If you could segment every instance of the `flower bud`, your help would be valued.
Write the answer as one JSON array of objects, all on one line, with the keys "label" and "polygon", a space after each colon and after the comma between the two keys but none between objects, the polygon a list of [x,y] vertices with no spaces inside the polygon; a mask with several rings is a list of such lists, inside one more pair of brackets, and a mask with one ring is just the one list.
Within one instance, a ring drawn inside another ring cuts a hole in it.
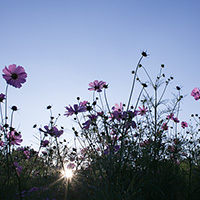
[{"label": "flower bud", "polygon": [[13,111],[17,111],[17,107],[16,106],[12,106],[11,108]]}]

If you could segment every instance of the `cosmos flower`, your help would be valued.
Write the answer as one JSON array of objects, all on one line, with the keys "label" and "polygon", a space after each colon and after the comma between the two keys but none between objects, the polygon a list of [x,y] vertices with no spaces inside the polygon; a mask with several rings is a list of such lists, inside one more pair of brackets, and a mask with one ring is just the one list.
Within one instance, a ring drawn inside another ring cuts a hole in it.
[{"label": "cosmos flower", "polygon": [[192,96],[196,99],[194,100],[199,100],[200,98],[200,89],[196,87],[192,90],[191,95]]},{"label": "cosmos flower", "polygon": [[174,115],[173,113],[169,113],[171,114],[167,115],[167,119],[172,119],[173,121]]},{"label": "cosmos flower", "polygon": [[106,82],[95,80],[94,82],[90,82],[89,84],[90,88],[88,88],[88,90],[93,91],[93,90],[98,92],[102,92],[103,87],[106,85]]},{"label": "cosmos flower", "polygon": [[181,127],[184,128],[188,127],[188,123],[184,121],[181,122]]},{"label": "cosmos flower", "polygon": [[142,116],[146,114],[147,110],[147,106],[145,109],[144,104],[142,108],[140,106],[139,109],[138,114]]},{"label": "cosmos flower", "polygon": [[122,117],[123,106],[121,102],[119,103],[121,104],[117,104],[116,102],[115,106],[112,107],[113,112],[112,113],[111,115],[113,119],[117,119],[119,121]]},{"label": "cosmos flower", "polygon": [[23,85],[21,84],[26,82],[27,75],[23,67],[19,66],[16,66],[14,63],[13,65],[9,65],[8,68],[6,66],[3,70],[3,78],[6,80],[7,84],[12,85],[14,87],[19,88]]},{"label": "cosmos flower", "polygon": [[162,129],[164,130],[168,130],[168,127],[166,121],[164,124],[163,122]]},{"label": "cosmos flower", "polygon": [[113,112],[114,111],[121,112],[123,111],[123,105],[120,101],[120,104],[117,104],[116,102],[115,106],[112,107]]},{"label": "cosmos flower", "polygon": [[5,96],[2,92],[0,95],[0,102],[4,102],[2,101],[5,100]]},{"label": "cosmos flower", "polygon": [[122,113],[117,111],[113,111],[111,114],[112,120],[116,120],[115,119],[119,121],[122,119]]},{"label": "cosmos flower", "polygon": [[20,145],[20,143],[24,140],[20,138],[22,137],[21,136],[19,132],[18,134],[16,131],[12,131],[8,133],[7,136],[8,140],[9,140],[11,145]]},{"label": "cosmos flower", "polygon": [[89,129],[89,128],[93,121],[94,123],[97,119],[97,116],[95,115],[89,115],[88,118],[89,116],[89,120],[87,120],[87,121],[83,123],[83,128],[85,129]]},{"label": "cosmos flower", "polygon": [[54,137],[59,137],[63,134],[63,130],[61,130],[59,131],[55,126],[50,129],[49,128],[47,125],[43,127],[47,130],[45,131],[43,131],[41,128],[40,130],[50,135]]},{"label": "cosmos flower", "polygon": [[24,153],[25,154],[27,159],[31,158],[30,157],[30,151],[29,150],[25,150]]},{"label": "cosmos flower", "polygon": [[41,142],[41,146],[44,147],[48,146],[49,142],[48,140],[45,140]]},{"label": "cosmos flower", "polygon": [[85,100],[84,102],[80,102],[78,106],[78,104],[74,104],[73,106],[73,108],[70,104],[68,108],[67,106],[65,107],[67,110],[64,115],[68,117],[69,116],[73,115],[74,113],[76,115],[81,112],[85,112],[86,110],[86,106],[87,102]]},{"label": "cosmos flower", "polygon": [[125,125],[126,129],[128,130],[130,127],[135,128],[136,128],[136,124],[135,121],[130,120],[126,122]]},{"label": "cosmos flower", "polygon": [[176,116],[174,119],[173,117],[173,120],[175,123],[179,123],[180,122]]}]

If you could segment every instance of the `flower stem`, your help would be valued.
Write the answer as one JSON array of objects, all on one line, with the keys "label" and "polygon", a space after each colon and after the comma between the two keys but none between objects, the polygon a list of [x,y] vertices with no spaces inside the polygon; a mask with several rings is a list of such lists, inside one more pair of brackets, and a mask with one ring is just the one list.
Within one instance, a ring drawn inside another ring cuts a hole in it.
[{"label": "flower stem", "polygon": [[138,62],[135,72],[132,85],[130,94],[127,106],[127,111],[128,111],[130,104],[131,99],[132,97],[135,84],[136,77],[137,73],[137,71],[141,62],[143,58],[143,57],[142,55]]}]

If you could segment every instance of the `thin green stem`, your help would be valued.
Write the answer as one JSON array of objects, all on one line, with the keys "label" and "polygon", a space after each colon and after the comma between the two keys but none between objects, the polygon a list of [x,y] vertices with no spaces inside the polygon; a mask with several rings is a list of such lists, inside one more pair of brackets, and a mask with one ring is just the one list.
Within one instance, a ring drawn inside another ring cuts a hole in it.
[{"label": "thin green stem", "polygon": [[102,109],[104,110],[103,102],[101,96],[99,92],[100,103],[101,101]]},{"label": "thin green stem", "polygon": [[7,119],[8,119],[7,115],[7,111],[8,99],[8,85],[7,83],[6,89],[5,96],[6,94],[5,105],[5,124],[7,124]]},{"label": "thin green stem", "polygon": [[154,84],[150,76],[144,66],[142,66],[142,67],[149,79],[153,87],[154,87]]},{"label": "thin green stem", "polygon": [[110,113],[111,113],[110,109],[107,98],[106,94],[106,90],[104,90],[104,96],[107,108],[109,112]]},{"label": "thin green stem", "polygon": [[128,111],[130,104],[133,93],[134,88],[135,84],[136,77],[138,69],[143,58],[143,55],[139,60],[136,68],[133,80],[130,94],[127,106],[127,111]]},{"label": "thin green stem", "polygon": [[12,127],[13,120],[14,116],[14,111],[12,111],[11,116],[10,127]]}]

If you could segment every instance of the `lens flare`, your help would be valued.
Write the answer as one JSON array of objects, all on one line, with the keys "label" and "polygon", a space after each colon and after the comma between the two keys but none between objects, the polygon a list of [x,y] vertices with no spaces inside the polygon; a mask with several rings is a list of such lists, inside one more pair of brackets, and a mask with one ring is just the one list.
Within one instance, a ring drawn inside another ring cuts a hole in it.
[{"label": "lens flare", "polygon": [[71,179],[73,176],[73,171],[70,169],[64,169],[66,170],[62,170],[62,172],[61,172],[63,177],[68,178],[66,179]]}]

